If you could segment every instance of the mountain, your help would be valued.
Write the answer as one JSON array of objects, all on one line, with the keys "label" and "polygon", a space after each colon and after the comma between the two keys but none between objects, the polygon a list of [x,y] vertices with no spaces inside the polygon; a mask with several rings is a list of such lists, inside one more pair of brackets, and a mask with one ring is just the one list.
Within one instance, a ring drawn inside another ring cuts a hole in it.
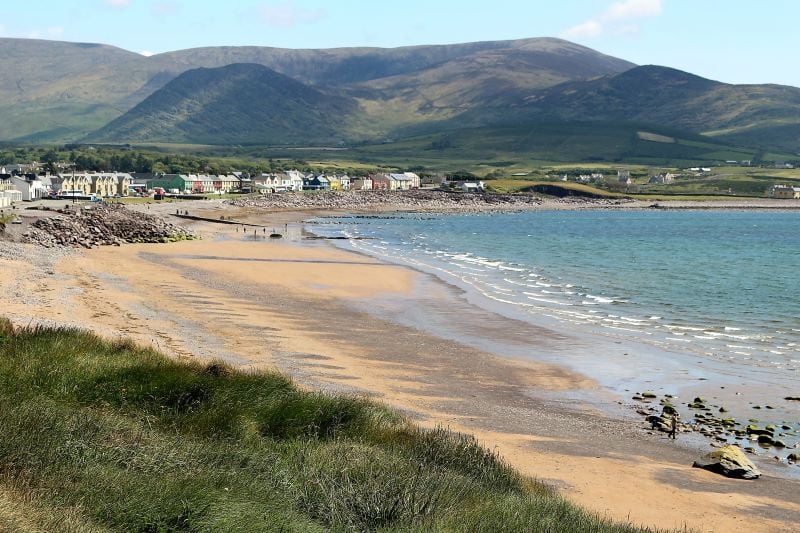
[{"label": "mountain", "polygon": [[0,140],[42,142],[86,139],[121,142],[317,144],[343,141],[359,145],[467,130],[470,139],[478,128],[509,128],[502,131],[526,131],[538,124],[580,124],[576,131],[583,132],[597,122],[598,134],[614,123],[613,131],[679,131],[683,140],[702,133],[720,143],[800,154],[800,88],[773,85],[728,85],[667,67],[639,66],[560,39],[532,39],[394,48],[346,48],[319,50],[298,50],[263,47],[214,47],[185,50],[146,57],[109,46],[12,39],[0,39],[0,64],[7,74],[0,85]]},{"label": "mountain", "polygon": [[[422,96],[429,101],[432,93],[453,94],[449,101],[458,105],[458,91],[480,95],[481,90],[470,91],[469,87],[487,83],[488,76],[498,89],[510,86],[546,87],[566,80],[578,80],[624,71],[634,65],[562,40],[538,38],[532,39],[393,48],[346,48],[319,50],[300,50],[263,47],[208,47],[172,52],[148,57],[107,46],[21,39],[0,39],[0,61],[7,86],[25,85],[36,79],[36,95],[6,90],[0,103],[0,140],[63,141],[81,138],[123,114],[184,72],[198,68],[215,68],[237,63],[260,64],[305,84],[353,90],[353,96],[364,101],[366,111],[374,110],[377,117],[368,119],[360,130],[363,135],[385,135],[387,128],[417,120],[419,106],[412,102],[393,113],[386,106],[406,90],[415,77],[431,69],[436,87]],[[475,69],[491,61],[492,71],[478,75]],[[565,58],[562,68],[559,57]]]},{"label": "mountain", "polygon": [[[655,66],[641,66],[619,74],[589,81],[569,82],[541,91],[536,98],[527,103],[524,115],[529,118],[570,121],[626,121],[669,126],[728,140],[748,141],[799,152],[800,148],[797,138],[780,134],[781,130],[788,127],[800,128],[800,88],[775,85],[731,85],[710,80],[671,68]],[[746,136],[749,130],[758,131],[761,139]]]},{"label": "mountain", "polygon": [[343,138],[347,117],[359,108],[352,99],[334,94],[326,93],[257,64],[234,64],[223,67],[195,69],[182,74],[162,87],[128,112],[89,136],[88,142],[146,142],[204,144],[262,144],[335,143]]}]

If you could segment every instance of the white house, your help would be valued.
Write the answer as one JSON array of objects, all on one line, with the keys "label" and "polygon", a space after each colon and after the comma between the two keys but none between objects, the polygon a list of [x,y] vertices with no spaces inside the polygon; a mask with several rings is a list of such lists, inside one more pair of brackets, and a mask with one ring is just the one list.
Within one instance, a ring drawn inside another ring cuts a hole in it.
[{"label": "white house", "polygon": [[20,176],[12,175],[10,179],[16,190],[20,191],[21,195],[22,201],[30,201],[39,199],[48,195],[49,193],[48,188],[38,176],[34,174],[27,174],[29,175]]},{"label": "white house", "polygon": [[479,181],[477,182],[460,182],[457,187],[464,192],[481,192],[485,190],[485,185],[483,181]]},{"label": "white house", "polygon": [[420,177],[416,174],[412,172],[405,172],[404,175],[410,179],[410,187],[416,189],[420,188],[421,182],[421,181]]},{"label": "white house", "polygon": [[781,199],[800,199],[800,187],[795,187],[783,185],[773,185],[767,189],[767,195],[772,198]]},{"label": "white house", "polygon": [[411,189],[411,185],[413,180],[405,174],[388,174],[389,184],[389,190],[399,190],[403,191]]}]

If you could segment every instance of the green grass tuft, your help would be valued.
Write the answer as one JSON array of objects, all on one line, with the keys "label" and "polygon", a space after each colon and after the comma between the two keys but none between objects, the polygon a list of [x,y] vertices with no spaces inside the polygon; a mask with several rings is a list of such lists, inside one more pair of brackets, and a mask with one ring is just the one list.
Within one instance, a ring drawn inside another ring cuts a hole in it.
[{"label": "green grass tuft", "polygon": [[567,503],[546,486],[516,473],[495,453],[480,446],[474,438],[444,429],[422,430],[390,409],[362,398],[305,391],[277,373],[243,373],[220,361],[207,364],[178,362],[125,339],[107,340],[75,329],[13,328],[9,320],[0,321],[0,530],[113,531],[500,531],[637,531],[631,526],[614,524]]}]

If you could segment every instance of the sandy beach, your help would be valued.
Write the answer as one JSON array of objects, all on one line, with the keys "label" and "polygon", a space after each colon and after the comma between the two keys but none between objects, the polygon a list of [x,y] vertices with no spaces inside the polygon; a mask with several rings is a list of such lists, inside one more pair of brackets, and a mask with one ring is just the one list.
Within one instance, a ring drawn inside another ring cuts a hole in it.
[{"label": "sandy beach", "polygon": [[[218,219],[221,213],[264,227],[260,229],[198,222],[190,223],[203,240],[166,244],[124,245],[62,255],[27,245],[17,257],[0,256],[5,275],[0,281],[5,315],[19,324],[40,323],[74,325],[109,336],[125,335],[181,358],[218,358],[245,369],[276,368],[306,387],[367,395],[399,409],[427,428],[442,425],[477,435],[483,444],[498,451],[520,471],[555,485],[566,497],[602,515],[649,526],[716,531],[793,531],[800,520],[800,483],[769,474],[754,482],[731,480],[690,466],[699,453],[648,433],[644,423],[629,417],[614,417],[597,407],[598,398],[611,404],[618,400],[589,378],[561,366],[476,347],[392,319],[393,313],[421,314],[414,319],[458,324],[479,336],[501,339],[506,345],[531,350],[569,350],[568,338],[467,305],[456,289],[422,273],[335,248],[325,241],[306,239],[300,221],[312,214],[304,211],[264,212],[202,202],[190,207],[191,213]],[[168,217],[175,209],[168,204],[152,208]],[[267,238],[273,227],[286,235],[281,240]]]}]

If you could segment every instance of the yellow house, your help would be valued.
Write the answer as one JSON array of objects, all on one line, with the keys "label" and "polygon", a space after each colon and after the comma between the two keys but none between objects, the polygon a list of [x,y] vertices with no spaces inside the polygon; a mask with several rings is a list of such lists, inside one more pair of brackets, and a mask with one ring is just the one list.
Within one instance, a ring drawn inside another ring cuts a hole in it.
[{"label": "yellow house", "polygon": [[334,191],[338,191],[343,189],[342,185],[342,181],[337,177],[335,176],[327,176],[328,180],[330,184],[330,190]]}]

